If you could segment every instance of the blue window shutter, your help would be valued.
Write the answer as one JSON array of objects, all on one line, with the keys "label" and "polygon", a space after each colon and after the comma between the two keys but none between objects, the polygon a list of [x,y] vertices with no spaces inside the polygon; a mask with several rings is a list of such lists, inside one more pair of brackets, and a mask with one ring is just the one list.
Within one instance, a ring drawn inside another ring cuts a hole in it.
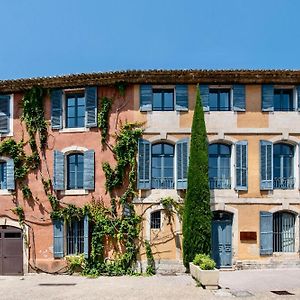
[{"label": "blue window shutter", "polygon": [[51,125],[52,129],[61,129],[62,127],[62,90],[58,89],[56,89],[51,91]]},{"label": "blue window shutter", "polygon": [[85,119],[86,127],[97,127],[97,87],[87,87],[85,90],[86,110]]},{"label": "blue window shutter", "polygon": [[139,139],[138,148],[138,189],[150,189],[151,187],[151,179],[150,181],[151,175],[151,143],[145,140],[141,139]]},{"label": "blue window shutter", "polygon": [[201,85],[199,86],[200,90],[200,95],[203,108],[203,111],[209,111],[209,89],[208,85]]},{"label": "blue window shutter", "polygon": [[84,218],[84,257],[87,258],[89,257],[89,219],[87,215],[85,215]]},{"label": "blue window shutter", "polygon": [[151,111],[152,109],[152,101],[153,97],[152,86],[150,85],[140,85],[140,111]]},{"label": "blue window shutter", "polygon": [[54,151],[54,165],[53,186],[54,190],[64,190],[65,188],[65,158],[63,153],[59,151],[55,150]]},{"label": "blue window shutter", "polygon": [[262,85],[262,111],[274,111],[274,86],[272,85]]},{"label": "blue window shutter", "polygon": [[260,141],[260,178],[261,180],[260,185],[260,189],[263,190],[273,190],[273,146],[272,142],[266,141]]},{"label": "blue window shutter", "polygon": [[233,85],[233,110],[236,111],[245,111],[246,109],[245,91],[245,85]]},{"label": "blue window shutter", "polygon": [[10,130],[9,126],[10,124],[10,96],[8,95],[0,95],[0,133],[8,133]]},{"label": "blue window shutter", "polygon": [[64,257],[64,220],[62,219],[54,219],[53,222],[53,252],[54,258],[60,258]]},{"label": "blue window shutter", "polygon": [[237,142],[235,146],[236,146],[236,190],[247,190],[248,176],[248,145],[247,141],[240,141],[238,142]]},{"label": "blue window shutter", "polygon": [[189,140],[188,138],[180,140],[176,143],[177,168],[177,189],[186,189],[187,187],[187,172],[188,168],[189,150],[188,148]]},{"label": "blue window shutter", "polygon": [[179,111],[188,111],[188,86],[186,85],[176,85],[176,90],[175,88],[176,94],[176,110]]},{"label": "blue window shutter", "polygon": [[260,255],[272,255],[273,251],[273,217],[272,213],[268,212],[260,211]]},{"label": "blue window shutter", "polygon": [[8,190],[14,190],[15,188],[14,168],[14,160],[12,159],[8,159],[6,163],[6,185]]},{"label": "blue window shutter", "polygon": [[94,150],[89,150],[84,152],[84,189],[89,190],[94,190],[95,188],[95,177],[94,172],[95,174],[94,167],[94,163],[95,165],[94,159],[95,161],[94,157],[95,153]]},{"label": "blue window shutter", "polygon": [[300,86],[298,86],[296,87],[297,95],[297,110],[300,111]]}]

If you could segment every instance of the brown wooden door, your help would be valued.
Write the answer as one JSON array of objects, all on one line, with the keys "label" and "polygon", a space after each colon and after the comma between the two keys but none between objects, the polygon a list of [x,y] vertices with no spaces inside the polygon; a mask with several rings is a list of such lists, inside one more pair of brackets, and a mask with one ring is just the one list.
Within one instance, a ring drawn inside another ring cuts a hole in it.
[{"label": "brown wooden door", "polygon": [[0,226],[0,275],[23,275],[23,235],[21,229],[10,226]]}]

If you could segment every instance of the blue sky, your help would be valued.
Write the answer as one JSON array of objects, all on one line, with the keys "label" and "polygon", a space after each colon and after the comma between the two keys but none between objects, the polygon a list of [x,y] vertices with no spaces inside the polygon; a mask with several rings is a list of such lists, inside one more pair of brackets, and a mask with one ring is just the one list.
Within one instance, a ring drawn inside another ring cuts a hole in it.
[{"label": "blue sky", "polygon": [[0,32],[1,36],[0,51],[0,79],[58,75],[74,73],[136,69],[300,69],[300,43],[299,22],[300,0],[294,0],[104,0],[0,0]]}]

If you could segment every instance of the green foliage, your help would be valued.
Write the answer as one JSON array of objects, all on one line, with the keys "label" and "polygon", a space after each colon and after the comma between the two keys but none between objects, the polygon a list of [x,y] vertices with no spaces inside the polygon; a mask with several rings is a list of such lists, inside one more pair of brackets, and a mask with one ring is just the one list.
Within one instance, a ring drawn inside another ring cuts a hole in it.
[{"label": "green foliage", "polygon": [[109,114],[111,109],[112,103],[112,99],[106,98],[108,97],[105,97],[101,98],[101,103],[100,110],[98,113],[98,127],[100,128],[101,134],[101,140],[102,144],[105,144],[106,140],[107,142],[109,131]]},{"label": "green foliage", "polygon": [[38,132],[40,143],[40,149],[43,150],[45,149],[47,142],[47,126],[44,115],[43,100],[45,94],[45,90],[40,87],[34,87],[27,91],[26,91],[22,100],[22,106],[23,110],[22,117],[22,121],[24,121],[30,138],[29,143],[33,152],[36,152],[37,149],[35,137]]},{"label": "green foliage", "polygon": [[73,255],[67,256],[65,257],[67,262],[68,268],[68,272],[69,274],[73,274],[75,272],[82,272],[82,271],[85,267],[86,261],[84,257],[84,254],[79,254],[81,255]]},{"label": "green foliage", "polygon": [[57,215],[57,217],[54,213],[56,213],[58,211],[59,207],[59,201],[56,196],[55,196],[51,194],[47,194],[49,202],[50,202],[51,207],[53,211],[53,213],[52,211],[53,214],[52,218],[58,218],[61,216]]},{"label": "green foliage", "polygon": [[24,199],[28,200],[32,199],[32,193],[28,185],[22,185],[21,189],[23,196]]},{"label": "green foliage", "polygon": [[127,86],[125,82],[121,81],[116,83],[115,82],[115,86],[118,91],[120,95],[120,96],[124,97],[125,95],[126,88]]},{"label": "green foliage", "polygon": [[151,248],[150,244],[148,240],[145,240],[145,248],[146,252],[147,262],[146,274],[150,275],[154,275],[156,273],[155,266],[155,262]]},{"label": "green foliage", "polygon": [[25,220],[25,216],[23,208],[20,206],[18,206],[10,210],[12,211],[12,212],[18,216],[18,221],[21,226],[23,225]]},{"label": "green foliage", "polygon": [[213,270],[216,266],[216,264],[214,260],[209,257],[211,256],[204,254],[196,254],[195,259],[194,257],[193,264],[194,264],[198,266],[203,270]]},{"label": "green foliage", "polygon": [[174,213],[178,213],[176,214],[181,218],[182,218],[183,212],[183,204],[179,203],[171,197],[169,195],[168,197],[162,198],[160,202],[162,205],[164,209],[166,217],[168,218],[168,224],[171,224],[171,221],[173,217]]},{"label": "green foliage", "polygon": [[212,216],[210,208],[210,194],[208,182],[208,146],[206,133],[204,116],[199,89],[198,87],[197,92],[196,104],[193,119],[191,139],[191,143],[190,156],[188,174],[188,184],[183,217],[183,258],[184,264],[188,269],[189,265],[189,262],[192,261],[197,253],[209,254],[211,249],[211,220]]}]

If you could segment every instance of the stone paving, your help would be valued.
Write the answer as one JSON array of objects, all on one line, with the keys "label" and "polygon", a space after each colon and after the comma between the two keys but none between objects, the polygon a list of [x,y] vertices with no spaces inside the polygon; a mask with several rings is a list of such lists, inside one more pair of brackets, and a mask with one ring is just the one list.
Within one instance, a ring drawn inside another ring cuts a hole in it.
[{"label": "stone paving", "polygon": [[[39,274],[31,274],[21,277],[8,277],[4,276],[0,277],[0,300],[21,299],[28,299],[32,300],[39,299],[106,299],[156,299],[154,300],[162,299],[175,300],[202,299],[206,300],[215,299],[250,299],[300,299],[300,269],[282,269],[278,270],[258,270],[236,271],[224,271],[220,273],[220,283],[221,289],[214,291],[205,290],[198,286],[196,282],[187,274],[182,274],[175,276],[158,275],[150,277],[139,276],[135,277],[101,277],[93,279],[80,276],[55,275]],[[272,290],[286,290],[296,295],[284,296],[279,296],[270,292]]]}]

